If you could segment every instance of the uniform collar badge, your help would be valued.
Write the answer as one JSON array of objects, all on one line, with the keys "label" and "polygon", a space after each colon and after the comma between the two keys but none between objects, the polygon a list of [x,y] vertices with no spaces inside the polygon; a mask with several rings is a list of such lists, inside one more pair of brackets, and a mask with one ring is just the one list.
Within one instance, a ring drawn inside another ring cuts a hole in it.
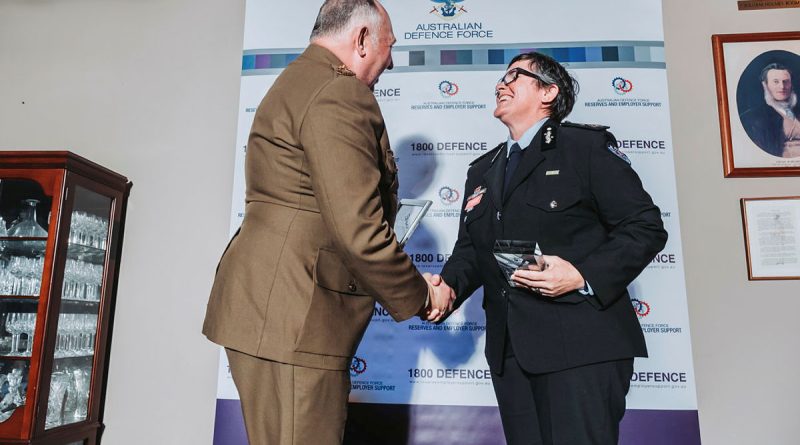
[{"label": "uniform collar badge", "polygon": [[542,150],[547,150],[556,148],[557,135],[557,131],[554,125],[547,125],[543,127],[542,140]]},{"label": "uniform collar badge", "polygon": [[347,76],[355,76],[355,73],[350,70],[345,64],[342,64],[337,67],[335,67],[335,70],[338,75]]}]

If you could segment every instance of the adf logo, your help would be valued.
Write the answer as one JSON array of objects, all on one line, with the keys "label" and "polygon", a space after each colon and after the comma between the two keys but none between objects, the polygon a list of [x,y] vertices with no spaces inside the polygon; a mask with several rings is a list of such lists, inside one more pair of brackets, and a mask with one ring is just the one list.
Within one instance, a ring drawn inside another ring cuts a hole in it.
[{"label": "adf logo", "polygon": [[612,80],[612,85],[615,91],[619,95],[624,95],[628,93],[633,90],[633,85],[631,81],[621,77],[617,77]]},{"label": "adf logo", "polygon": [[439,84],[438,88],[441,96],[445,98],[455,96],[459,91],[458,85],[449,81],[445,80]]},{"label": "adf logo", "polygon": [[439,196],[442,203],[446,205],[450,205],[458,201],[460,197],[460,193],[456,189],[448,187],[449,186],[445,186],[439,189]]},{"label": "adf logo", "polygon": [[467,12],[467,10],[462,6],[456,6],[456,3],[461,3],[465,0],[431,0],[432,2],[438,4],[429,12],[436,15],[445,20],[451,20]]},{"label": "adf logo", "polygon": [[363,374],[367,369],[367,363],[364,359],[354,356],[350,366],[350,374],[354,377]]},{"label": "adf logo", "polygon": [[632,298],[631,301],[633,307],[639,318],[643,318],[647,316],[651,310],[650,305],[646,302],[638,299]]}]

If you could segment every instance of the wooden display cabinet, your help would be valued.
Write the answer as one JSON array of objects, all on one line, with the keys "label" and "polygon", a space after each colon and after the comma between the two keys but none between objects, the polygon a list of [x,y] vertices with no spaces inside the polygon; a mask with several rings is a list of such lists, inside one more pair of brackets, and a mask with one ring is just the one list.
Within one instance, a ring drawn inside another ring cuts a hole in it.
[{"label": "wooden display cabinet", "polygon": [[63,445],[95,445],[100,443],[112,328],[126,205],[131,183],[124,177],[70,152],[59,151],[31,152],[0,152],[0,444]]}]

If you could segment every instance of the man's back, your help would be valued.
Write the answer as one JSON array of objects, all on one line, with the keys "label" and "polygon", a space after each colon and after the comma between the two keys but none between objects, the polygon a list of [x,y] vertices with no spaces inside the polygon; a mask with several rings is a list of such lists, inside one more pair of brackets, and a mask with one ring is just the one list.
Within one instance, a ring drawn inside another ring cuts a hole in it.
[{"label": "man's back", "polygon": [[398,318],[408,318],[420,309],[427,287],[409,260],[390,237],[388,222],[394,219],[396,196],[396,171],[379,108],[368,87],[357,80],[331,52],[313,44],[281,74],[260,105],[253,124],[246,156],[246,209],[242,226],[221,260],[209,303],[204,332],[212,341],[241,352],[286,363],[329,369],[345,369],[370,319],[375,296],[391,295],[391,301],[380,301]]}]

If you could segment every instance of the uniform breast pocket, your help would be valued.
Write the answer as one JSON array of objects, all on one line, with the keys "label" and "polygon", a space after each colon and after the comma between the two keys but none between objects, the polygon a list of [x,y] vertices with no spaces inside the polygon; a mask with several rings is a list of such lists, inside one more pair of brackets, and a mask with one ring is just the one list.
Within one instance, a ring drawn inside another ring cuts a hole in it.
[{"label": "uniform breast pocket", "polygon": [[570,245],[575,234],[582,225],[581,221],[584,210],[581,205],[582,196],[578,187],[564,186],[557,187],[546,187],[536,188],[526,196],[526,204],[531,207],[538,213],[541,229],[539,240],[543,248],[565,247]]},{"label": "uniform breast pocket", "polygon": [[564,212],[577,205],[581,199],[581,194],[579,188],[572,186],[564,187],[552,187],[534,188],[528,195],[526,200],[527,204],[537,208],[548,213],[555,213]]}]

